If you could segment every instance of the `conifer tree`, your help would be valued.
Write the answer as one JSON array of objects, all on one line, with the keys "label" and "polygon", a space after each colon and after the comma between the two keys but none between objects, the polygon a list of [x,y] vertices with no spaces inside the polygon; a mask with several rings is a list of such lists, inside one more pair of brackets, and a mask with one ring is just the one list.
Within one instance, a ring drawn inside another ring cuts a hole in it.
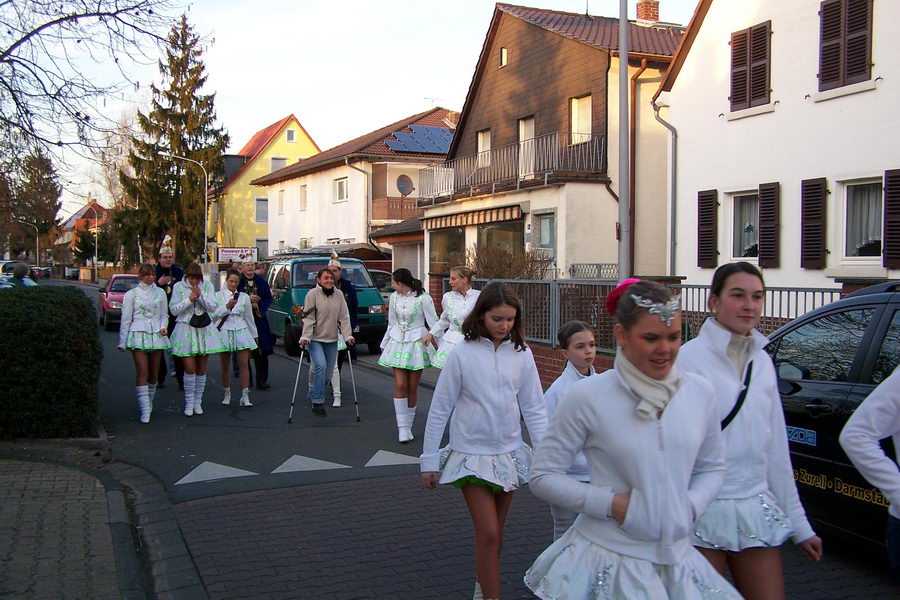
[{"label": "conifer tree", "polygon": [[[61,199],[62,191],[57,172],[51,159],[38,146],[23,161],[18,175],[20,179],[15,186],[12,197],[12,220],[18,223],[27,223],[36,227],[40,240],[40,248],[49,248],[58,231],[59,222],[58,215],[62,205]],[[18,238],[21,249],[34,250],[34,239],[35,231],[32,227],[19,225]]]}]

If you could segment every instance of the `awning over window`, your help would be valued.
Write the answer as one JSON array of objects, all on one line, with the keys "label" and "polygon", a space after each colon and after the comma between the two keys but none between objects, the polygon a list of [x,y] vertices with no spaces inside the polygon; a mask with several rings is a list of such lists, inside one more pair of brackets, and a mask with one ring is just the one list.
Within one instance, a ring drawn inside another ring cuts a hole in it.
[{"label": "awning over window", "polygon": [[522,218],[522,208],[518,205],[486,209],[422,219],[422,224],[425,229],[438,229],[507,221],[516,220]]}]

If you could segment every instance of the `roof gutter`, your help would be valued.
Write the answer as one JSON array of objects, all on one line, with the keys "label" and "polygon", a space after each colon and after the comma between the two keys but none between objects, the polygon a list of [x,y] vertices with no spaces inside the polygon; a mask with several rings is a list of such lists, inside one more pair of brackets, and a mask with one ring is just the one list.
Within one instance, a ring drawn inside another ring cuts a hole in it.
[{"label": "roof gutter", "polygon": [[355,156],[352,154],[344,157],[344,163],[348,167],[364,174],[366,179],[366,202],[365,225],[365,233],[367,242],[375,246],[370,236],[371,231],[370,222],[370,216],[372,212],[372,181],[369,172],[365,170],[355,166],[350,163],[350,158]]},{"label": "roof gutter", "polygon": [[676,260],[677,238],[676,216],[677,200],[677,146],[678,136],[676,128],[659,116],[660,107],[656,102],[658,94],[651,101],[656,120],[671,132],[672,140],[670,187],[671,192],[670,209],[670,256],[669,275],[673,277],[676,275]]}]

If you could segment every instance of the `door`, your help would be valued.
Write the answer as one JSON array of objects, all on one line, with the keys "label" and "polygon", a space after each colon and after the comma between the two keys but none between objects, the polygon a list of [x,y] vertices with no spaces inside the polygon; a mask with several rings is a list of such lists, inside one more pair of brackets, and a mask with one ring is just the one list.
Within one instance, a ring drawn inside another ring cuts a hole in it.
[{"label": "door", "polygon": [[518,171],[520,179],[530,179],[534,177],[535,173],[535,148],[534,117],[530,117],[518,120],[519,158],[519,167]]}]

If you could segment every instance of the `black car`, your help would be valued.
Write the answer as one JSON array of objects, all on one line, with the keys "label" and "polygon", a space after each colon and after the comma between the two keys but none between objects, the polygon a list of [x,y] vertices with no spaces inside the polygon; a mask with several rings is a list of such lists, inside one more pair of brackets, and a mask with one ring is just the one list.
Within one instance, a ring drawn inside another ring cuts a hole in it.
[{"label": "black car", "polygon": [[[795,479],[808,516],[830,528],[882,544],[887,518],[887,499],[860,475],[839,445],[838,437],[848,418],[872,390],[891,374],[900,361],[900,282],[877,285],[857,291],[840,300],[805,314],[774,332],[767,350],[774,360],[786,423]],[[895,455],[890,439],[881,442],[890,457]]]}]

